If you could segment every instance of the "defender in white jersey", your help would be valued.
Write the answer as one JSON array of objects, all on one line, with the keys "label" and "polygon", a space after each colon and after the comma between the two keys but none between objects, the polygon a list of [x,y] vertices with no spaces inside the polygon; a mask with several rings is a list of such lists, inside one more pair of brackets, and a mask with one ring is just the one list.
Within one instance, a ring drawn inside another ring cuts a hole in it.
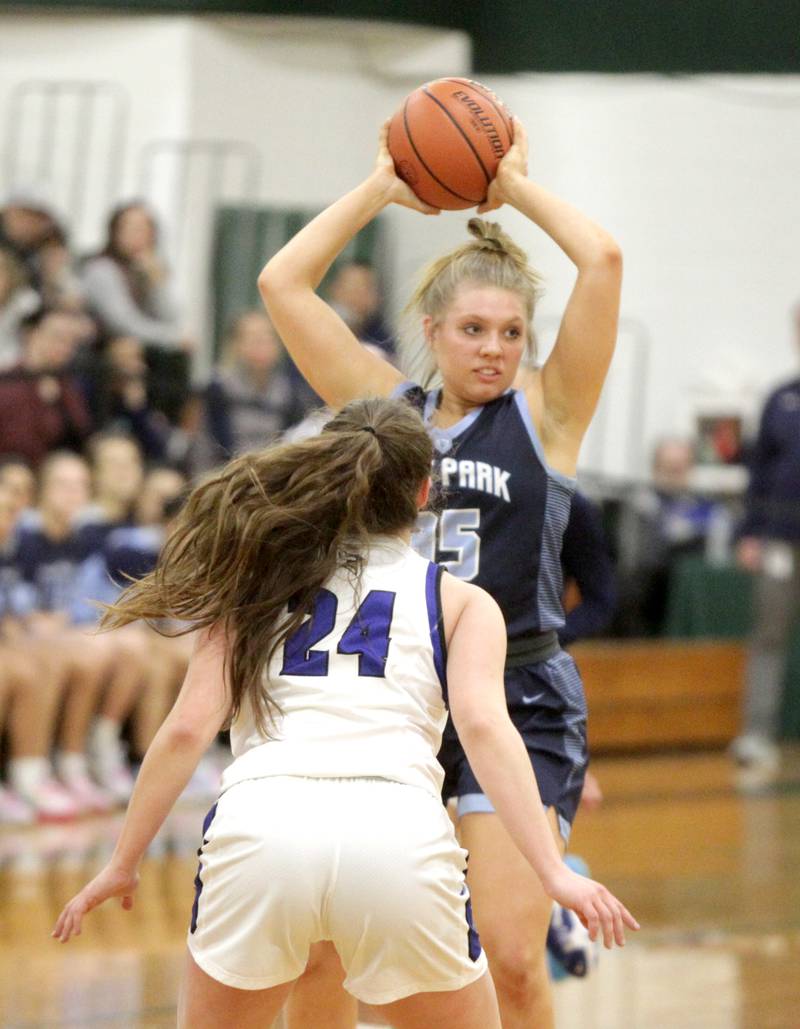
[{"label": "defender in white jersey", "polygon": [[178,1024],[192,1027],[269,1025],[305,967],[312,944],[332,940],[346,972],[345,987],[357,998],[382,1007],[391,1024],[409,1029],[500,1029],[499,1012],[487,964],[471,922],[465,858],[439,797],[443,773],[436,759],[448,704],[467,753],[513,839],[555,900],[572,909],[608,944],[624,942],[624,926],[637,924],[606,888],[574,874],[564,865],[550,831],[524,745],[507,714],[503,689],[505,628],[498,606],[484,591],[447,575],[408,547],[416,512],[428,500],[431,444],[420,418],[403,402],[379,399],[352,403],[330,422],[320,437],[241,458],[193,492],[155,573],[133,585],[106,617],[110,625],[167,615],[191,621],[201,632],[180,697],[145,758],[117,848],[107,867],[64,908],[53,934],[63,942],[79,931],[83,914],[113,895],[131,907],[141,857],[209,742],[230,715],[234,761],[225,773],[221,796],[205,820]]}]

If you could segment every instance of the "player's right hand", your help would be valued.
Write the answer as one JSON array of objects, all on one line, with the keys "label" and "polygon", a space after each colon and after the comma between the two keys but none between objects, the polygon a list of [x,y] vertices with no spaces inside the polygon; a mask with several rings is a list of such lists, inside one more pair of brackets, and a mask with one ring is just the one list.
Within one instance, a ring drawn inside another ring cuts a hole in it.
[{"label": "player's right hand", "polygon": [[138,873],[131,873],[117,868],[110,863],[63,908],[51,936],[65,944],[73,935],[80,935],[83,917],[90,911],[112,897],[120,897],[123,909],[130,910],[133,905],[133,896],[138,885],[139,878]]},{"label": "player's right hand", "polygon": [[397,174],[393,159],[388,149],[389,119],[382,125],[379,135],[378,149],[375,167],[373,174],[384,182],[388,200],[427,215],[439,215],[441,211],[419,199],[410,187]]},{"label": "player's right hand", "polygon": [[601,884],[574,872],[565,864],[545,886],[547,893],[562,906],[573,911],[588,931],[591,940],[595,941],[601,933],[605,947],[610,949],[613,945],[625,946],[625,926],[635,931],[640,928],[639,924],[622,903]]}]

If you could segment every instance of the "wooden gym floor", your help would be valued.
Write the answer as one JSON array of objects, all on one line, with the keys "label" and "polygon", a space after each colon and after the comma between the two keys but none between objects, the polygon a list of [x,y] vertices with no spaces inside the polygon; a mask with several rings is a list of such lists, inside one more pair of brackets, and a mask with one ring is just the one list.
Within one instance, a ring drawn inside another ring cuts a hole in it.
[{"label": "wooden gym floor", "polygon": [[[721,752],[597,760],[594,767],[607,796],[601,810],[578,817],[571,850],[587,859],[594,874],[620,894],[645,927],[624,951],[601,955],[599,970],[586,981],[570,980],[556,985],[558,1029],[798,1029],[800,1014],[800,748],[786,748],[781,772],[772,782],[740,781]],[[175,810],[147,861],[133,912],[110,905],[89,917],[82,936],[65,947],[50,940],[49,931],[62,904],[100,865],[112,846],[120,817],[63,826],[0,832],[0,1025],[6,1029],[113,1026],[140,1029],[174,1025],[174,1007],[185,931],[191,902],[202,808],[190,806]]]}]

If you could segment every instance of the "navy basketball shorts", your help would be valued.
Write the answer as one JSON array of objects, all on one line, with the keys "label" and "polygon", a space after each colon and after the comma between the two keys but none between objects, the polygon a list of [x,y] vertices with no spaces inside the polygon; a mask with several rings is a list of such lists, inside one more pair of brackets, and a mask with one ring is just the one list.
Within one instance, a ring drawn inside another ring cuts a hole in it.
[{"label": "navy basketball shorts", "polygon": [[[586,736],[586,705],[582,682],[572,657],[564,651],[560,651],[550,659],[531,665],[506,670],[505,683],[510,717],[523,738],[534,768],[543,805],[555,808],[562,838],[567,842],[580,799],[588,760]],[[445,771],[443,797],[445,801],[456,798],[459,817],[472,813],[492,813],[494,809],[471,768],[452,724],[449,720],[443,738],[439,759]]]},{"label": "navy basketball shorts", "polygon": [[332,940],[346,972],[345,989],[367,1004],[385,1004],[417,993],[459,990],[487,973],[487,962],[472,922],[470,897],[465,879],[466,853],[457,843],[452,823],[438,796],[415,786],[377,779],[319,779],[289,776],[274,776],[239,782],[224,792],[204,823],[188,947],[196,963],[213,979],[237,989],[258,990],[294,980],[304,971],[313,942]]}]

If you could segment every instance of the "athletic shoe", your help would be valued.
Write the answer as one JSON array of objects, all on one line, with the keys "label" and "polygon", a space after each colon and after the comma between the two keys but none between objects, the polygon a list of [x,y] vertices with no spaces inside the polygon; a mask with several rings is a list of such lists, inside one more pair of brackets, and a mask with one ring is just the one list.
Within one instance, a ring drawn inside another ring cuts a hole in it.
[{"label": "athletic shoe", "polygon": [[780,761],[780,751],[777,745],[767,737],[754,734],[745,734],[736,738],[730,745],[729,752],[734,761],[741,767],[757,769],[766,772],[772,772],[777,771]]},{"label": "athletic shoe", "polygon": [[568,975],[585,978],[597,962],[597,946],[591,941],[587,930],[573,912],[555,903],[547,936],[547,947],[549,953]]},{"label": "athletic shoe", "polygon": [[63,781],[63,785],[77,805],[81,813],[93,813],[104,814],[109,812],[116,806],[112,795],[96,784],[86,775],[77,774],[70,777],[68,781]]},{"label": "athletic shoe", "polygon": [[129,767],[120,757],[120,761],[110,760],[90,761],[90,765],[94,779],[100,787],[110,794],[117,804],[124,805],[128,803],[134,787],[134,779]]},{"label": "athletic shoe", "polygon": [[33,809],[37,818],[41,822],[55,822],[72,820],[82,813],[83,809],[72,795],[69,790],[53,777],[48,777],[20,792],[24,799]]},{"label": "athletic shoe", "polygon": [[32,824],[36,818],[33,808],[21,797],[0,783],[0,825],[15,825],[19,826]]},{"label": "athletic shoe", "polygon": [[[591,941],[588,931],[573,912],[554,902],[547,938],[547,954],[551,977],[557,981],[569,975],[584,978],[598,964],[599,944]],[[585,876],[589,875],[588,867],[583,859],[569,853],[565,858],[565,862],[573,871]]]}]

